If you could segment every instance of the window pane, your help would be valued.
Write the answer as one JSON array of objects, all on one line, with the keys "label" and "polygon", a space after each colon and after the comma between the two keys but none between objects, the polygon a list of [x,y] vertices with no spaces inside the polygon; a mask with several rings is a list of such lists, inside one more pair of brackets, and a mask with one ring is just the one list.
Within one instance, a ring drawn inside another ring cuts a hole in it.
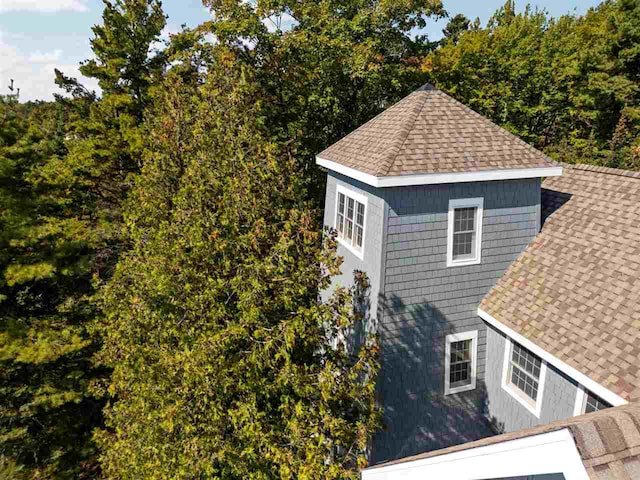
[{"label": "window pane", "polygon": [[341,237],[344,231],[344,217],[342,214],[338,214],[337,225],[337,229],[340,235]]},{"label": "window pane", "polygon": [[476,208],[475,207],[471,208],[463,208],[455,209],[454,214],[454,232],[469,232],[475,229],[474,223],[475,223]]},{"label": "window pane", "polygon": [[356,224],[360,225],[362,228],[364,225],[364,216],[365,208],[363,204],[358,202],[356,202],[357,206],[357,211]]},{"label": "window pane", "polygon": [[472,339],[450,343],[450,364],[449,379],[450,387],[453,388],[471,384],[471,357]]},{"label": "window pane", "polygon": [[453,240],[453,258],[455,259],[463,257],[468,257],[472,256],[473,252],[473,247],[474,233],[454,233]]},{"label": "window pane", "polygon": [[355,246],[360,247],[358,248],[362,247],[363,241],[363,229],[360,225],[356,225],[355,230]]},{"label": "window pane", "polygon": [[529,376],[521,369],[518,366],[514,365],[512,366],[511,383],[514,385],[525,394],[535,402],[537,398],[538,385],[538,381],[534,379]]},{"label": "window pane", "polygon": [[346,215],[349,220],[353,221],[354,217],[354,205],[355,201],[353,199],[349,198],[348,197],[347,204],[347,213]]},{"label": "window pane", "polygon": [[347,217],[345,220],[345,231],[344,238],[350,241],[352,240],[353,236],[353,222]]},{"label": "window pane", "polygon": [[541,360],[530,352],[518,344],[513,344],[512,360],[521,368],[536,378],[539,377],[541,366]]},{"label": "window pane", "polygon": [[343,214],[344,216],[345,202],[345,195],[341,193],[339,193],[338,198],[338,213]]},{"label": "window pane", "polygon": [[585,405],[585,414],[599,411],[607,408],[611,408],[611,405],[606,402],[599,397],[595,395],[590,392],[587,392],[586,400]]}]

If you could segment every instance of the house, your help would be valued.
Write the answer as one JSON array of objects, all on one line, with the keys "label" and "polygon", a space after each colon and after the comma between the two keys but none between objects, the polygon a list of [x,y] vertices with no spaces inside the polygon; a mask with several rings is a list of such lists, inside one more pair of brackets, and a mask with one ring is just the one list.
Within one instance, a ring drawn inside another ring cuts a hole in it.
[{"label": "house", "polygon": [[[350,286],[355,269],[367,272],[371,283],[365,327],[381,335],[381,368],[378,386],[379,399],[384,409],[385,428],[373,439],[371,461],[374,465],[468,443],[460,451],[491,447],[495,433],[523,432],[507,440],[525,444],[532,431],[577,416],[633,402],[640,394],[640,174],[598,167],[560,165],[480,115],[427,84],[319,154],[316,162],[327,169],[325,224],[338,230],[339,254],[344,257],[343,274],[335,283]],[[380,478],[380,472],[395,468],[393,463],[364,474],[364,478]],[[546,433],[567,438],[566,426]]]}]

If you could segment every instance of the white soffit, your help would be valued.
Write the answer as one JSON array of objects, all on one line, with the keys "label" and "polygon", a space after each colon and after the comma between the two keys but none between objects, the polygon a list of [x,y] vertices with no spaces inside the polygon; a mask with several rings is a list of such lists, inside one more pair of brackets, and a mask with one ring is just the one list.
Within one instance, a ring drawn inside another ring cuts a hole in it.
[{"label": "white soffit", "polygon": [[375,187],[380,188],[437,184],[473,182],[504,180],[561,176],[563,171],[562,167],[549,167],[518,169],[502,169],[471,172],[422,174],[377,177],[337,163],[317,157],[315,162],[320,166]]}]

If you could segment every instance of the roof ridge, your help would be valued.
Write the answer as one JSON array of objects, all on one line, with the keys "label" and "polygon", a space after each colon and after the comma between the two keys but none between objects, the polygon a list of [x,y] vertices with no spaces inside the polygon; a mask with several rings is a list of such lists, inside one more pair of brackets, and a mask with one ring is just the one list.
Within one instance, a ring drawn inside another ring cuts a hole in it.
[{"label": "roof ridge", "polygon": [[640,171],[634,171],[602,166],[597,165],[583,164],[569,164],[568,167],[578,170],[589,171],[596,173],[601,173],[605,174],[610,175],[620,176],[629,178],[640,179]]},{"label": "roof ridge", "polygon": [[[428,99],[428,95],[422,95],[423,99],[419,109],[415,114],[411,122],[407,129],[403,136],[401,143],[396,148],[395,141],[391,148],[393,155],[386,169],[382,170],[378,169],[377,173],[379,176],[383,176],[387,175],[395,163],[399,154],[406,142],[412,130],[421,114]],[[419,93],[427,91],[431,85],[425,84],[419,89],[413,92],[409,95],[419,95]]]}]

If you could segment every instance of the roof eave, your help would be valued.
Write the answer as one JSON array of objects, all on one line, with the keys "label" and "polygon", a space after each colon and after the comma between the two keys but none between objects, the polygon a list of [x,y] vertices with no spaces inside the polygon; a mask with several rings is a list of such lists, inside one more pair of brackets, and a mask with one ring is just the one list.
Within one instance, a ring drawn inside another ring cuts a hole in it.
[{"label": "roof eave", "polygon": [[502,169],[468,172],[436,173],[378,177],[317,156],[316,163],[320,166],[377,188],[382,188],[436,184],[440,184],[505,180],[561,176],[564,169],[560,166],[513,169]]},{"label": "roof eave", "polygon": [[621,406],[629,403],[624,398],[599,384],[581,372],[564,362],[554,355],[546,351],[530,340],[498,320],[492,315],[484,310],[479,306],[477,312],[478,316],[508,337],[523,346],[546,362],[554,367],[590,391],[614,406]]}]

